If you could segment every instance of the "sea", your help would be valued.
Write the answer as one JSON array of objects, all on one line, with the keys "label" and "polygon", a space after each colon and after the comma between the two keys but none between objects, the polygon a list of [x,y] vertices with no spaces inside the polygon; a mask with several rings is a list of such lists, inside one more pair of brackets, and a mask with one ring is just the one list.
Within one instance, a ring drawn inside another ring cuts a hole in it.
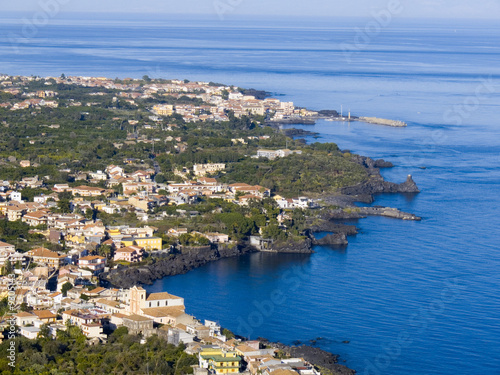
[{"label": "sea", "polygon": [[115,15],[49,14],[41,9],[33,13],[13,13],[0,15],[0,73],[15,75],[82,75],[86,76],[174,78],[218,82],[269,91],[275,98],[315,110],[336,109],[345,115],[374,116],[408,122],[407,128],[397,128],[359,123],[318,121],[316,125],[295,125],[319,134],[305,137],[307,142],[336,142],[342,150],[391,161],[396,167],[382,171],[385,179],[402,183],[410,173],[422,192],[414,196],[386,194],[376,196],[375,205],[391,206],[423,217],[419,223],[371,216],[355,223],[359,230],[344,250],[317,246],[313,255],[271,254],[259,253],[212,263],[183,275],[162,279],[147,287],[148,292],[166,291],[184,297],[187,311],[202,320],[214,320],[235,333],[252,339],[260,337],[289,344],[311,344],[340,355],[340,362],[364,374],[398,375],[403,374],[500,374],[500,248],[499,244],[500,170],[500,24],[487,21],[403,19],[395,15],[388,20],[334,17],[330,18],[236,17],[228,7],[224,13],[204,16]]}]

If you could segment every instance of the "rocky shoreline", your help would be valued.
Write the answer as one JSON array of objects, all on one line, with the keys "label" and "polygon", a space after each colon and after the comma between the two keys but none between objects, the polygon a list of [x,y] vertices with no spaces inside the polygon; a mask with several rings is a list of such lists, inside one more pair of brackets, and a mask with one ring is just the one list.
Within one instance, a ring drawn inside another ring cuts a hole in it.
[{"label": "rocky shoreline", "polygon": [[[307,218],[309,227],[301,241],[297,239],[279,242],[275,242],[268,248],[259,250],[278,253],[297,253],[308,254],[313,253],[313,246],[317,245],[337,247],[344,247],[348,245],[348,236],[352,236],[358,233],[356,226],[351,224],[346,224],[345,221],[357,220],[370,216],[381,216],[404,220],[421,220],[419,216],[401,211],[395,208],[378,206],[364,207],[355,206],[354,202],[372,203],[374,199],[373,195],[381,193],[397,193],[414,194],[420,191],[410,175],[405,182],[399,184],[385,181],[380,173],[380,168],[386,168],[393,167],[392,163],[381,160],[374,160],[368,157],[354,156],[356,162],[366,168],[370,179],[358,185],[344,188],[338,194],[321,198],[322,203],[330,208],[324,209],[320,215]],[[167,258],[156,261],[152,264],[135,267],[120,266],[116,269],[100,274],[101,285],[111,285],[123,288],[128,288],[138,284],[151,284],[156,280],[164,277],[182,274],[216,260],[260,251],[247,242],[243,242],[231,247],[223,245],[199,248],[184,247],[180,254],[172,254]],[[319,239],[315,238],[314,233],[329,232],[326,236]]]},{"label": "rocky shoreline", "polygon": [[339,356],[323,350],[319,348],[307,345],[291,346],[280,343],[272,343],[262,338],[261,341],[268,346],[274,347],[289,356],[294,357],[302,358],[322,370],[327,369],[330,373],[330,375],[352,375],[356,373],[356,371],[338,363]]},{"label": "rocky shoreline", "polygon": [[239,256],[257,251],[255,248],[242,244],[231,247],[225,246],[220,246],[197,248],[191,248],[183,249],[183,252],[179,254],[172,254],[167,258],[159,260],[152,264],[135,267],[120,266],[117,268],[101,274],[100,279],[101,285],[106,286],[112,286],[122,288],[129,288],[141,284],[150,285],[157,280],[169,276],[173,276],[186,273],[194,269],[220,259]]}]

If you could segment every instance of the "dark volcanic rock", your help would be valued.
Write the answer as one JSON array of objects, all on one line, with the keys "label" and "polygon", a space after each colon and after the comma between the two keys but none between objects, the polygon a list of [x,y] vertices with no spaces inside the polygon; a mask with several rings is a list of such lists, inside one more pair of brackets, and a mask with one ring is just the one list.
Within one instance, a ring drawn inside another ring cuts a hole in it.
[{"label": "dark volcanic rock", "polygon": [[304,345],[298,346],[289,346],[279,343],[273,343],[271,345],[283,351],[293,357],[298,357],[302,358],[316,366],[319,366],[327,369],[331,371],[333,375],[352,375],[356,373],[356,371],[348,368],[348,367],[338,364],[338,356],[318,348]]},{"label": "dark volcanic rock", "polygon": [[392,163],[388,161],[384,161],[383,159],[379,159],[374,162],[374,166],[377,168],[390,168],[394,167],[393,163]]},{"label": "dark volcanic rock", "polygon": [[262,90],[250,89],[244,89],[241,91],[243,95],[249,95],[253,96],[257,99],[262,100],[270,96],[270,93]]},{"label": "dark volcanic rock", "polygon": [[365,182],[362,183],[355,186],[343,188],[342,190],[342,194],[357,196],[361,195],[362,196],[371,195],[379,193],[418,193],[419,190],[416,184],[412,178],[409,174],[407,180],[403,183],[399,184],[383,180],[383,178],[379,177],[374,177]]},{"label": "dark volcanic rock", "polygon": [[289,137],[304,136],[314,135],[318,135],[320,133],[314,132],[313,132],[301,129],[290,128],[288,129],[283,129],[283,134]]},{"label": "dark volcanic rock", "polygon": [[216,260],[229,257],[237,256],[255,251],[253,248],[245,246],[235,246],[232,248],[221,246],[218,248],[190,248],[183,254],[174,255],[150,265],[137,267],[120,267],[100,275],[100,279],[103,285],[111,285],[122,288],[129,288],[135,285],[142,284],[152,284],[153,281],[168,276],[172,276],[182,274]]},{"label": "dark volcanic rock", "polygon": [[311,238],[305,238],[304,240],[298,241],[290,240],[283,242],[273,242],[271,251],[282,253],[307,253],[305,254],[313,253],[312,246],[313,244]]},{"label": "dark volcanic rock", "polygon": [[337,223],[330,220],[332,216],[327,216],[321,223],[311,226],[310,230],[314,233],[323,232],[342,233],[346,235],[355,235],[358,233],[357,229],[355,225],[349,225]]},{"label": "dark volcanic rock", "polygon": [[346,234],[342,233],[336,233],[334,234],[329,234],[322,238],[315,241],[315,244],[319,245],[332,246],[347,246],[348,242]]},{"label": "dark volcanic rock", "polygon": [[320,110],[318,113],[323,116],[334,117],[339,117],[339,113],[335,110]]}]

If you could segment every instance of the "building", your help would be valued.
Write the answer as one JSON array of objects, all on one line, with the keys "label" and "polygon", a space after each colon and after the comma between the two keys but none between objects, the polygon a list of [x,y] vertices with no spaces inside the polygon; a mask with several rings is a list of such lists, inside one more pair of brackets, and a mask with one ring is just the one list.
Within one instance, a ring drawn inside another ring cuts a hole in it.
[{"label": "building", "polygon": [[122,319],[122,324],[129,329],[129,334],[145,334],[153,329],[154,323],[153,319],[138,315],[132,314],[134,315],[124,316]]},{"label": "building", "polygon": [[22,221],[26,223],[30,226],[36,226],[43,225],[47,224],[48,220],[48,212],[43,210],[39,211],[31,212],[25,214],[22,218]]},{"label": "building", "polygon": [[229,237],[227,234],[217,233],[203,233],[205,234],[201,234],[205,237],[212,243],[225,243],[229,242]]},{"label": "building", "polygon": [[93,274],[94,275],[98,275],[103,272],[104,272],[105,264],[105,258],[100,256],[85,256],[87,257],[80,258],[78,262],[78,264],[80,268],[86,268],[90,270]]},{"label": "building", "polygon": [[103,195],[106,193],[106,189],[96,187],[84,186],[79,186],[69,189],[71,190],[73,195],[79,195],[83,197],[87,197],[94,196],[92,197]]},{"label": "building", "polygon": [[29,325],[33,325],[35,320],[39,320],[37,316],[29,312],[20,312],[15,315],[16,321],[16,325],[21,327],[24,326]]},{"label": "building", "polygon": [[130,306],[130,312],[133,314],[144,315],[142,310],[146,308],[159,307],[178,307],[184,310],[184,300],[182,297],[178,297],[165,292],[161,293],[152,293],[148,295],[146,294],[146,290],[141,287],[135,286],[129,290]]},{"label": "building", "polygon": [[37,319],[46,324],[55,322],[57,317],[56,314],[55,314],[48,310],[35,310],[32,312],[37,318]]},{"label": "building", "polygon": [[15,246],[4,242],[0,241],[0,267],[4,266],[6,261],[11,257],[11,255],[15,253]]},{"label": "building", "polygon": [[174,106],[172,105],[157,105],[153,106],[153,112],[158,115],[165,116],[170,116],[173,114],[174,110]]},{"label": "building", "polygon": [[205,175],[210,173],[211,174],[225,169],[226,168],[225,164],[221,163],[211,163],[209,164],[195,164],[193,167],[193,171],[196,176],[205,176]]},{"label": "building", "polygon": [[302,154],[302,150],[297,150],[293,151],[288,149],[273,150],[259,149],[256,156],[258,158],[260,157],[267,158],[271,160],[288,156],[294,153],[298,154]]},{"label": "building", "polygon": [[131,246],[133,245],[138,246],[147,250],[162,250],[162,239],[159,237],[125,237],[120,242],[125,246]]},{"label": "building", "polygon": [[37,248],[27,252],[26,255],[32,259],[32,261],[40,265],[46,265],[57,269],[61,266],[66,255],[60,255],[57,253],[45,248]]},{"label": "building", "polygon": [[25,327],[21,327],[19,333],[23,336],[29,339],[33,340],[37,338],[41,330],[40,328],[33,326],[27,326],[29,327],[23,326]]},{"label": "building", "polygon": [[237,355],[236,351],[226,351],[221,348],[204,348],[199,354],[199,366],[202,368],[208,369],[209,373],[213,375],[236,373],[240,373],[241,361],[241,357]]},{"label": "building", "polygon": [[115,250],[114,257],[114,261],[124,261],[132,263],[137,262],[141,262],[143,258],[144,253],[144,249],[142,247],[133,245],[131,246],[124,247]]}]

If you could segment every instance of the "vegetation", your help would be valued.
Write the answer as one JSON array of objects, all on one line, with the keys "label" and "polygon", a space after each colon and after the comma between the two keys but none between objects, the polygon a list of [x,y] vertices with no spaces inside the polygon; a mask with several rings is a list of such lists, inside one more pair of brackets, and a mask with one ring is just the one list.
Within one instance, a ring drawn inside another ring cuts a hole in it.
[{"label": "vegetation", "polygon": [[[177,347],[168,343],[163,339],[155,335],[147,339],[145,344],[141,345],[139,336],[129,335],[126,328],[121,327],[109,336],[108,344],[89,345],[78,327],[71,326],[65,331],[58,331],[56,339],[48,338],[48,330],[43,331],[45,336],[35,340],[30,340],[23,337],[16,338],[15,343],[17,356],[15,369],[8,365],[9,361],[4,355],[0,360],[0,374],[30,375],[34,374],[41,375],[116,374],[146,374],[148,370],[150,374],[182,375],[193,373],[190,366],[197,363],[196,357],[188,355],[183,352],[183,344]],[[1,352],[6,354],[10,343],[8,339],[0,345]]]}]

